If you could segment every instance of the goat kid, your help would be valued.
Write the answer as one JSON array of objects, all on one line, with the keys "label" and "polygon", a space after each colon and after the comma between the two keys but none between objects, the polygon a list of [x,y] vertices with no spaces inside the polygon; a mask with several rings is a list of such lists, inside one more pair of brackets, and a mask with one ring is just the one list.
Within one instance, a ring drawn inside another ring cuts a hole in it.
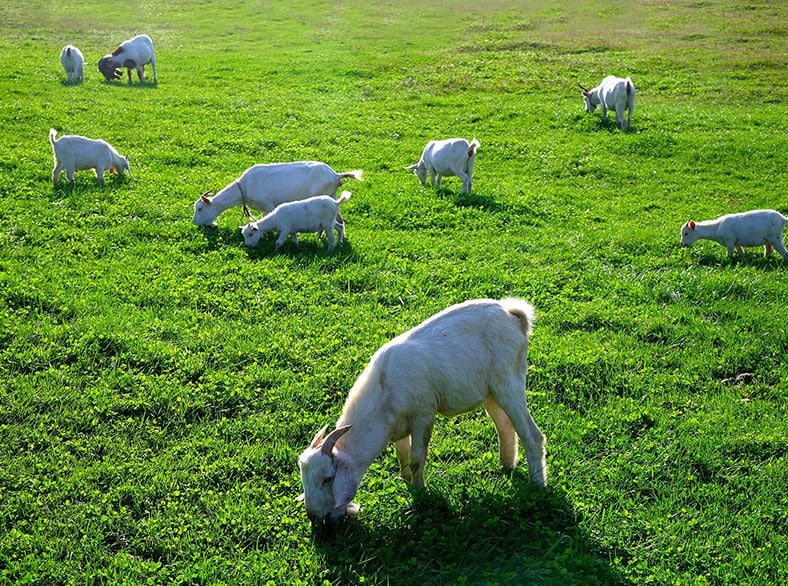
[{"label": "goat kid", "polygon": [[776,249],[781,255],[783,259],[788,260],[788,251],[784,245],[783,238],[783,229],[788,223],[788,218],[774,210],[765,209],[725,215],[713,220],[696,222],[691,220],[685,223],[681,229],[681,247],[685,248],[690,246],[700,239],[707,239],[718,243],[726,247],[728,257],[734,257],[734,249],[743,257],[744,253],[743,247],[764,246],[764,257],[769,255]]},{"label": "goat kid", "polygon": [[427,175],[428,173],[433,188],[440,188],[443,176],[458,176],[462,181],[462,188],[461,193],[469,193],[472,188],[472,179],[475,163],[475,154],[481,143],[474,138],[472,142],[459,138],[443,140],[428,141],[418,162],[404,168],[408,170],[413,170],[423,185],[426,185]]},{"label": "goat kid", "polygon": [[328,251],[333,251],[335,242],[334,235],[335,225],[338,233],[338,245],[342,244],[344,237],[344,223],[336,222],[339,206],[351,197],[351,192],[344,190],[339,200],[327,195],[318,196],[299,201],[282,203],[271,212],[259,220],[242,227],[241,231],[247,246],[252,247],[256,245],[264,233],[276,230],[279,234],[276,244],[276,251],[280,248],[291,234],[295,245],[298,245],[297,232],[304,232],[326,233],[329,242]]},{"label": "goat kid", "polygon": [[[630,127],[632,116],[634,112],[636,91],[629,76],[625,79],[610,75],[604,78],[600,85],[590,90],[579,84],[583,94],[586,112],[593,113],[600,105],[603,122],[607,122],[607,110],[615,111],[617,123],[623,131]],[[624,119],[624,111],[627,111],[627,120]]]},{"label": "goat kid", "polygon": [[525,301],[508,297],[502,300],[478,299],[451,306],[382,346],[374,355],[351,389],[335,429],[326,436],[327,426],[318,432],[298,460],[304,493],[298,498],[304,500],[307,515],[314,522],[326,520],[332,523],[343,516],[357,514],[360,508],[352,501],[367,469],[393,440],[403,476],[417,488],[424,487],[424,467],[436,412],[449,417],[483,405],[496,426],[499,440],[499,461],[504,468],[511,469],[517,465],[518,437],[524,443],[531,482],[540,488],[546,485],[545,439],[528,410],[525,394],[528,340],[534,320],[533,307]]},{"label": "goat kid", "polygon": [[213,227],[217,225],[216,218],[227,209],[243,205],[246,215],[252,219],[246,206],[269,213],[280,204],[321,195],[329,195],[335,198],[338,190],[346,177],[362,181],[362,170],[357,170],[338,174],[326,163],[311,161],[289,163],[259,164],[249,168],[236,180],[229,184],[213,197],[209,197],[210,191],[203,193],[195,202],[192,222],[196,225]]},{"label": "goat kid", "polygon": [[104,76],[107,81],[112,81],[116,79],[122,79],[122,73],[120,68],[127,68],[128,76],[128,84],[132,85],[132,69],[136,69],[140,83],[144,83],[144,65],[151,64],[154,84],[157,82],[156,63],[152,40],[148,36],[143,34],[121,43],[114,52],[101,58],[98,63],[98,69]]},{"label": "goat kid", "polygon": [[57,186],[61,174],[65,170],[68,181],[73,184],[75,171],[79,170],[94,169],[99,185],[103,185],[104,171],[108,169],[111,174],[116,169],[122,177],[125,171],[131,175],[128,159],[120,155],[115,148],[103,140],[97,140],[75,135],[65,135],[55,141],[57,133],[56,129],[50,129],[49,139],[53,149],[55,165],[52,174],[53,185]]},{"label": "goat kid", "polygon": [[68,79],[71,83],[84,80],[84,59],[83,55],[79,49],[72,45],[67,45],[62,48],[60,56],[60,61],[67,75]]}]

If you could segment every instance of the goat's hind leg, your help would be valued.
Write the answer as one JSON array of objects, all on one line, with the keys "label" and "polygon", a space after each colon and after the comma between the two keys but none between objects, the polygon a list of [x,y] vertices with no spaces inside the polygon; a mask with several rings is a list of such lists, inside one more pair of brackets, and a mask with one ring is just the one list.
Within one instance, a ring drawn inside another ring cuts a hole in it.
[{"label": "goat's hind leg", "polygon": [[62,173],[64,169],[62,165],[58,162],[55,166],[52,173],[52,180],[54,185],[57,186],[60,176]]},{"label": "goat's hind leg", "polygon": [[525,386],[524,381],[517,381],[513,379],[506,387],[494,392],[494,399],[508,417],[525,447],[530,479],[537,487],[545,487],[547,480],[547,470],[545,444],[547,440],[537,426],[528,409],[524,390]]},{"label": "goat's hind leg", "polygon": [[779,238],[770,243],[773,248],[781,255],[784,260],[788,260],[788,251],[785,246],[782,238]]},{"label": "goat's hind leg", "polygon": [[501,466],[505,469],[510,470],[515,468],[517,464],[518,448],[518,437],[510,419],[497,403],[494,398],[491,396],[487,398],[485,405],[485,410],[494,423],[497,431],[499,442],[499,461]]}]

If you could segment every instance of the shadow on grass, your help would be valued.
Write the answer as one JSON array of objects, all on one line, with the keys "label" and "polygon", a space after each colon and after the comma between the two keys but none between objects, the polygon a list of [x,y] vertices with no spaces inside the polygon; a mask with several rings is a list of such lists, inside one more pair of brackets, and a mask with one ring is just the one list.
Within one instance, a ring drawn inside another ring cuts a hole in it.
[{"label": "shadow on grass", "polygon": [[710,252],[703,252],[696,257],[695,262],[699,265],[705,267],[716,267],[722,269],[728,269],[739,265],[754,268],[768,272],[780,270],[788,270],[788,260],[783,260],[777,252],[773,252],[769,257],[764,256],[762,248],[757,252],[753,249],[746,253],[744,257],[737,255],[728,258],[723,247],[720,254],[714,254]]},{"label": "shadow on grass", "polygon": [[[549,489],[543,492],[531,487],[526,474],[519,470],[512,473],[510,489],[470,495],[462,487],[454,489],[462,494],[456,504],[431,489],[413,492],[413,508],[401,511],[377,525],[373,509],[363,510],[359,518],[340,521],[335,527],[314,534],[313,543],[324,559],[326,577],[333,583],[357,583],[360,575],[377,583],[411,584],[478,583],[507,584],[631,584],[607,563],[612,555],[581,530],[571,504],[560,490]],[[380,503],[380,507],[397,507],[395,503]]]},{"label": "shadow on grass", "polygon": [[50,181],[52,188],[52,196],[58,199],[68,195],[73,195],[110,193],[116,188],[134,180],[127,174],[111,173],[105,172],[103,185],[99,184],[95,172],[90,170],[82,170],[74,174],[74,182],[70,183],[66,178],[64,172],[56,186]]},{"label": "shadow on grass", "polygon": [[[158,86],[157,82],[147,80],[141,83],[138,78],[134,77],[132,79],[132,83],[130,84],[125,74],[122,79],[109,81],[105,80],[101,82],[104,86],[117,88],[140,89],[156,89]],[[148,75],[146,71],[146,79]]]}]

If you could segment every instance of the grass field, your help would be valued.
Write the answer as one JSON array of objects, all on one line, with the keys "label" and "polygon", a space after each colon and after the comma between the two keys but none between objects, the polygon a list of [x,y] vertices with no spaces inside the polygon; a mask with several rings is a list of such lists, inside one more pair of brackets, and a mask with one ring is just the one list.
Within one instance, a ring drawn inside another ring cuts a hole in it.
[{"label": "grass field", "polygon": [[[751,248],[743,260],[727,260],[724,248],[708,241],[680,250],[681,223],[765,206],[788,214],[788,4],[758,0],[634,1],[261,1],[62,2],[5,0],[0,15],[0,584],[780,584],[788,582],[788,263]],[[531,412],[548,439],[549,488],[533,490],[524,466],[508,476],[498,469],[495,428],[482,412],[437,421],[426,471],[427,490],[414,492],[399,477],[392,447],[370,468],[356,498],[363,512],[327,533],[313,532],[295,498],[301,491],[296,459],[320,426],[335,423],[349,388],[378,346],[447,306],[469,298],[512,296],[528,299],[537,310],[527,391]],[[347,242],[331,256],[313,234],[274,253],[274,234],[248,250],[239,232],[240,209],[225,211],[214,230],[191,225],[192,204],[205,189],[220,189],[253,163],[323,160],[338,171],[365,170],[364,182],[348,182]],[[110,177],[101,189],[90,172],[78,172],[74,186],[53,188],[49,129],[107,140],[130,159],[133,178]],[[429,139],[454,136],[480,139],[473,193],[461,196],[457,178],[447,178],[437,193],[406,171]],[[104,83],[95,63],[120,42],[144,31],[156,45],[159,83]],[[578,82],[591,87],[609,73],[631,76],[639,93],[630,133],[584,112]],[[87,58],[85,82],[69,85],[58,60],[61,46],[78,45]]]}]

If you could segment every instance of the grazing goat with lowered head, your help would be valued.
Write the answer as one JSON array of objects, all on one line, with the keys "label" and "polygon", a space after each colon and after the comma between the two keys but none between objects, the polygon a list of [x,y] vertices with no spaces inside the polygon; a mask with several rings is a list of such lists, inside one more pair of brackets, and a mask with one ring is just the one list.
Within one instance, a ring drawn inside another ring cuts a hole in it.
[{"label": "grazing goat with lowered head", "polygon": [[335,429],[326,436],[327,426],[320,430],[298,460],[307,515],[313,522],[326,521],[333,522],[345,515],[355,515],[360,508],[352,501],[367,469],[390,442],[394,441],[402,475],[417,488],[424,487],[424,467],[436,412],[449,417],[483,405],[498,430],[500,464],[508,470],[517,464],[518,437],[524,443],[530,479],[538,488],[546,485],[545,439],[528,410],[525,394],[528,340],[534,320],[533,306],[519,299],[507,298],[502,300],[478,299],[451,306],[382,346],[374,355],[351,389]]}]

